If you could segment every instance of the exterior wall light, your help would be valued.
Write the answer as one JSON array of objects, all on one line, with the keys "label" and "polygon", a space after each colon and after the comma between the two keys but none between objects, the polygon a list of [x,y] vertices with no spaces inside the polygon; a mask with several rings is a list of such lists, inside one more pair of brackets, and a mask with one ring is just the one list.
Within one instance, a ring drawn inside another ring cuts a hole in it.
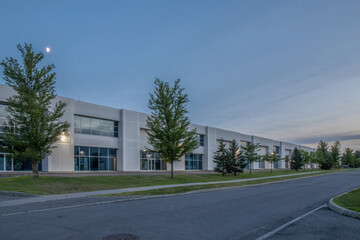
[{"label": "exterior wall light", "polygon": [[59,139],[60,141],[61,142],[66,143],[64,142],[69,142],[69,139],[67,134],[63,132],[63,134],[62,132]]},{"label": "exterior wall light", "polygon": [[61,135],[60,137],[60,141],[63,142],[67,141],[66,140],[66,136],[65,135]]}]

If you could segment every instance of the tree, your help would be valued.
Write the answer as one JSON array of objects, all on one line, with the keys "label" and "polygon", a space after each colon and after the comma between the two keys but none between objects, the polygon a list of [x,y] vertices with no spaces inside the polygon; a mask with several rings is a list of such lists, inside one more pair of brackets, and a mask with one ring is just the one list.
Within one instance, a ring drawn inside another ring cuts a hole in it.
[{"label": "tree", "polygon": [[310,164],[312,171],[313,169],[313,165],[317,163],[317,157],[315,152],[310,152],[309,157]]},{"label": "tree", "polygon": [[300,149],[301,155],[302,155],[303,163],[303,167],[304,165],[303,169],[304,171],[306,170],[306,166],[307,164],[311,164],[310,157],[310,153],[302,149]]},{"label": "tree", "polygon": [[224,175],[228,172],[226,171],[229,165],[228,162],[228,154],[226,149],[226,145],[224,143],[223,139],[220,139],[218,148],[216,152],[214,154],[214,162],[216,165],[214,169],[215,172],[219,172],[222,173],[222,176],[226,176]]},{"label": "tree", "polygon": [[185,155],[185,153],[191,152],[198,147],[198,135],[195,129],[189,130],[190,121],[187,114],[186,104],[189,102],[188,95],[184,93],[184,88],[181,88],[179,79],[174,82],[174,86],[172,88],[168,83],[155,78],[155,90],[150,95],[148,106],[151,110],[151,115],[147,117],[146,125],[149,129],[148,134],[148,143],[154,148],[149,150],[159,153],[162,159],[171,164],[171,179],[175,178],[174,177],[173,167],[174,161],[179,161],[181,157]]},{"label": "tree", "polygon": [[286,155],[284,161],[285,159],[286,165],[286,169],[288,169],[288,165],[290,161],[290,156],[288,155]]},{"label": "tree", "polygon": [[342,164],[344,165],[348,165],[353,167],[354,169],[355,162],[356,158],[355,160],[355,155],[352,149],[348,148],[346,148],[344,153],[342,157]]},{"label": "tree", "polygon": [[227,158],[226,165],[227,173],[232,173],[236,176],[238,172],[242,173],[245,166],[246,166],[246,162],[241,151],[240,150],[239,146],[236,141],[235,138],[230,144],[230,145],[227,151]]},{"label": "tree", "polygon": [[272,174],[272,168],[273,164],[281,160],[281,159],[280,155],[274,152],[273,151],[270,155],[270,160],[271,172]]},{"label": "tree", "polygon": [[252,163],[260,160],[261,158],[261,156],[257,153],[260,149],[259,144],[256,144],[250,143],[246,145],[248,146],[241,146],[241,148],[243,151],[243,157],[244,157],[246,161],[249,166],[249,171],[251,176],[251,167]]},{"label": "tree", "polygon": [[24,44],[24,46],[16,45],[22,56],[22,65],[18,60],[11,57],[1,61],[5,83],[16,91],[15,95],[7,99],[8,105],[6,109],[8,113],[8,125],[14,127],[8,127],[4,129],[4,135],[2,136],[5,146],[1,150],[9,153],[13,159],[21,161],[30,160],[32,165],[32,169],[33,177],[38,177],[38,163],[42,161],[46,156],[50,155],[55,146],[53,144],[59,139],[62,134],[67,135],[70,124],[59,120],[64,114],[65,103],[61,101],[55,102],[55,79],[56,73],[52,71],[56,68],[53,64],[39,67],[38,66],[44,57],[43,52],[35,53],[31,44]]},{"label": "tree", "polygon": [[270,153],[272,154],[267,153],[261,157],[261,161],[265,161],[269,162],[271,171],[272,174],[273,165],[274,163],[279,161],[281,159],[279,154],[278,154],[274,152]]},{"label": "tree", "polygon": [[341,145],[340,141],[335,141],[331,147],[330,149],[330,153],[331,159],[333,163],[333,166],[336,167],[340,167],[340,149]]},{"label": "tree", "polygon": [[316,153],[318,164],[319,164],[321,169],[328,170],[326,169],[331,169],[333,165],[333,160],[332,162],[331,156],[328,150],[328,144],[325,142],[321,140],[318,145],[317,148]]},{"label": "tree", "polygon": [[292,154],[291,159],[290,166],[292,170],[298,171],[298,169],[300,169],[303,165],[303,157],[300,150],[297,148],[295,148]]}]

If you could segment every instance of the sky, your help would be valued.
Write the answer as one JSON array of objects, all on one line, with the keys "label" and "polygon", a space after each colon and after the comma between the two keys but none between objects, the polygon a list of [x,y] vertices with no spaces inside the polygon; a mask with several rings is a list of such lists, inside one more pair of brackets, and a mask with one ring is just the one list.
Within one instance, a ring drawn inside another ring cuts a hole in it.
[{"label": "sky", "polygon": [[[171,83],[179,78],[190,100],[188,104],[189,116],[193,123],[227,129],[243,133],[313,146],[321,139],[330,142],[341,139],[342,148],[349,147],[360,151],[360,1],[302,0],[248,1],[176,0],[168,1],[90,1],[9,1],[0,0],[0,59],[11,57],[20,58],[15,45],[22,43],[31,43],[36,51],[44,51],[49,46],[52,52],[45,54],[44,64],[55,63],[57,76],[56,89],[58,95],[92,103],[118,108],[150,113],[147,106],[149,94],[153,90],[155,77]],[[4,83],[3,76],[0,72],[0,83]]]}]

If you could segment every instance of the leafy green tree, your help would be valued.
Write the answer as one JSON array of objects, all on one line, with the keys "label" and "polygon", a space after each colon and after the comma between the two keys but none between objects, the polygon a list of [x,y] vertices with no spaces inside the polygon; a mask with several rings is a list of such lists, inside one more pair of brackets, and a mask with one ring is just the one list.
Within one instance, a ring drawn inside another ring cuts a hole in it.
[{"label": "leafy green tree", "polygon": [[348,148],[346,148],[344,154],[343,152],[342,160],[342,164],[344,165],[348,165],[353,167],[354,169],[355,165],[355,161],[356,161],[355,155],[352,149]]},{"label": "leafy green tree", "polygon": [[335,141],[331,147],[330,148],[330,153],[331,159],[333,163],[333,166],[336,167],[340,167],[340,149],[341,145],[340,141]]},{"label": "leafy green tree", "polygon": [[38,163],[51,154],[55,143],[59,139],[62,134],[67,135],[70,124],[59,120],[64,114],[65,103],[61,101],[56,101],[55,86],[55,78],[54,65],[38,66],[45,56],[42,52],[35,53],[31,44],[25,43],[23,47],[20,43],[17,47],[21,54],[22,59],[22,63],[11,57],[1,61],[5,83],[16,91],[15,95],[7,99],[8,105],[6,109],[8,113],[8,125],[13,126],[4,129],[4,133],[2,137],[5,144],[0,151],[8,152],[14,160],[24,161],[30,159],[32,166],[32,172],[34,177],[38,177]]},{"label": "leafy green tree", "polygon": [[360,158],[356,158],[358,159],[355,159],[354,163],[353,167],[354,165],[354,168],[359,168],[360,166]]},{"label": "leafy green tree", "polygon": [[147,117],[146,125],[149,129],[148,134],[148,143],[154,148],[149,150],[159,153],[162,159],[171,164],[171,179],[174,179],[174,161],[179,161],[181,157],[185,155],[185,153],[191,152],[198,147],[198,135],[195,129],[190,131],[189,129],[190,121],[187,114],[186,104],[189,102],[188,95],[184,93],[184,88],[180,88],[180,79],[176,80],[172,88],[168,83],[155,78],[155,90],[150,95],[148,106],[151,110],[151,115]]},{"label": "leafy green tree", "polygon": [[303,163],[303,167],[304,165],[303,169],[304,171],[306,170],[306,166],[307,164],[311,164],[311,160],[310,153],[302,149],[300,149],[301,155],[302,155]]},{"label": "leafy green tree", "polygon": [[303,165],[303,157],[300,150],[297,148],[295,148],[292,154],[291,159],[290,165],[292,170],[298,171]]},{"label": "leafy green tree", "polygon": [[229,168],[228,157],[228,153],[225,145],[223,139],[220,139],[218,148],[216,152],[214,154],[214,162],[216,165],[214,169],[215,173],[216,172],[222,173],[222,176],[225,176],[227,172],[227,168]]},{"label": "leafy green tree", "polygon": [[259,144],[256,144],[250,143],[246,145],[248,146],[241,146],[241,148],[243,151],[243,156],[249,166],[249,172],[251,176],[251,171],[252,171],[251,167],[252,163],[257,161],[261,160],[261,156],[258,153],[258,152],[260,149],[260,148]]},{"label": "leafy green tree", "polygon": [[284,159],[286,164],[286,168],[288,169],[288,167],[287,167],[289,164],[290,160],[290,156],[288,155],[286,155]]},{"label": "leafy green tree", "polygon": [[261,161],[265,161],[269,162],[270,167],[271,171],[271,174],[273,169],[273,165],[276,161],[277,162],[281,160],[280,155],[274,152],[270,153],[267,153],[261,157]]},{"label": "leafy green tree", "polygon": [[230,143],[230,145],[227,151],[227,169],[227,173],[231,173],[235,175],[236,177],[237,173],[242,173],[244,168],[246,165],[246,161],[243,156],[242,152],[241,152],[238,144],[235,139]]},{"label": "leafy green tree", "polygon": [[317,148],[316,153],[318,164],[319,164],[321,169],[328,170],[326,169],[331,169],[333,165],[333,162],[330,153],[328,149],[328,144],[325,142],[321,140],[318,145]]},{"label": "leafy green tree", "polygon": [[312,171],[313,169],[313,165],[317,163],[317,157],[316,152],[310,152],[309,157],[310,164]]},{"label": "leafy green tree", "polygon": [[270,155],[270,160],[271,172],[272,174],[272,168],[273,164],[274,164],[279,161],[281,160],[281,159],[280,155],[274,152],[273,151]]}]

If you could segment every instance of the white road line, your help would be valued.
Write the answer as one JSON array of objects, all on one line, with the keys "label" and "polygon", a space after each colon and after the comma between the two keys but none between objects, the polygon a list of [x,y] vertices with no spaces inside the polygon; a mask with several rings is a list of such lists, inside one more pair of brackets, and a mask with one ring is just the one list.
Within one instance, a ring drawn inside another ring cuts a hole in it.
[{"label": "white road line", "polygon": [[262,240],[266,239],[280,231],[285,228],[292,224],[309,215],[313,213],[322,208],[328,206],[325,204],[318,207],[298,217],[286,223],[271,231],[255,239],[256,240]]}]

